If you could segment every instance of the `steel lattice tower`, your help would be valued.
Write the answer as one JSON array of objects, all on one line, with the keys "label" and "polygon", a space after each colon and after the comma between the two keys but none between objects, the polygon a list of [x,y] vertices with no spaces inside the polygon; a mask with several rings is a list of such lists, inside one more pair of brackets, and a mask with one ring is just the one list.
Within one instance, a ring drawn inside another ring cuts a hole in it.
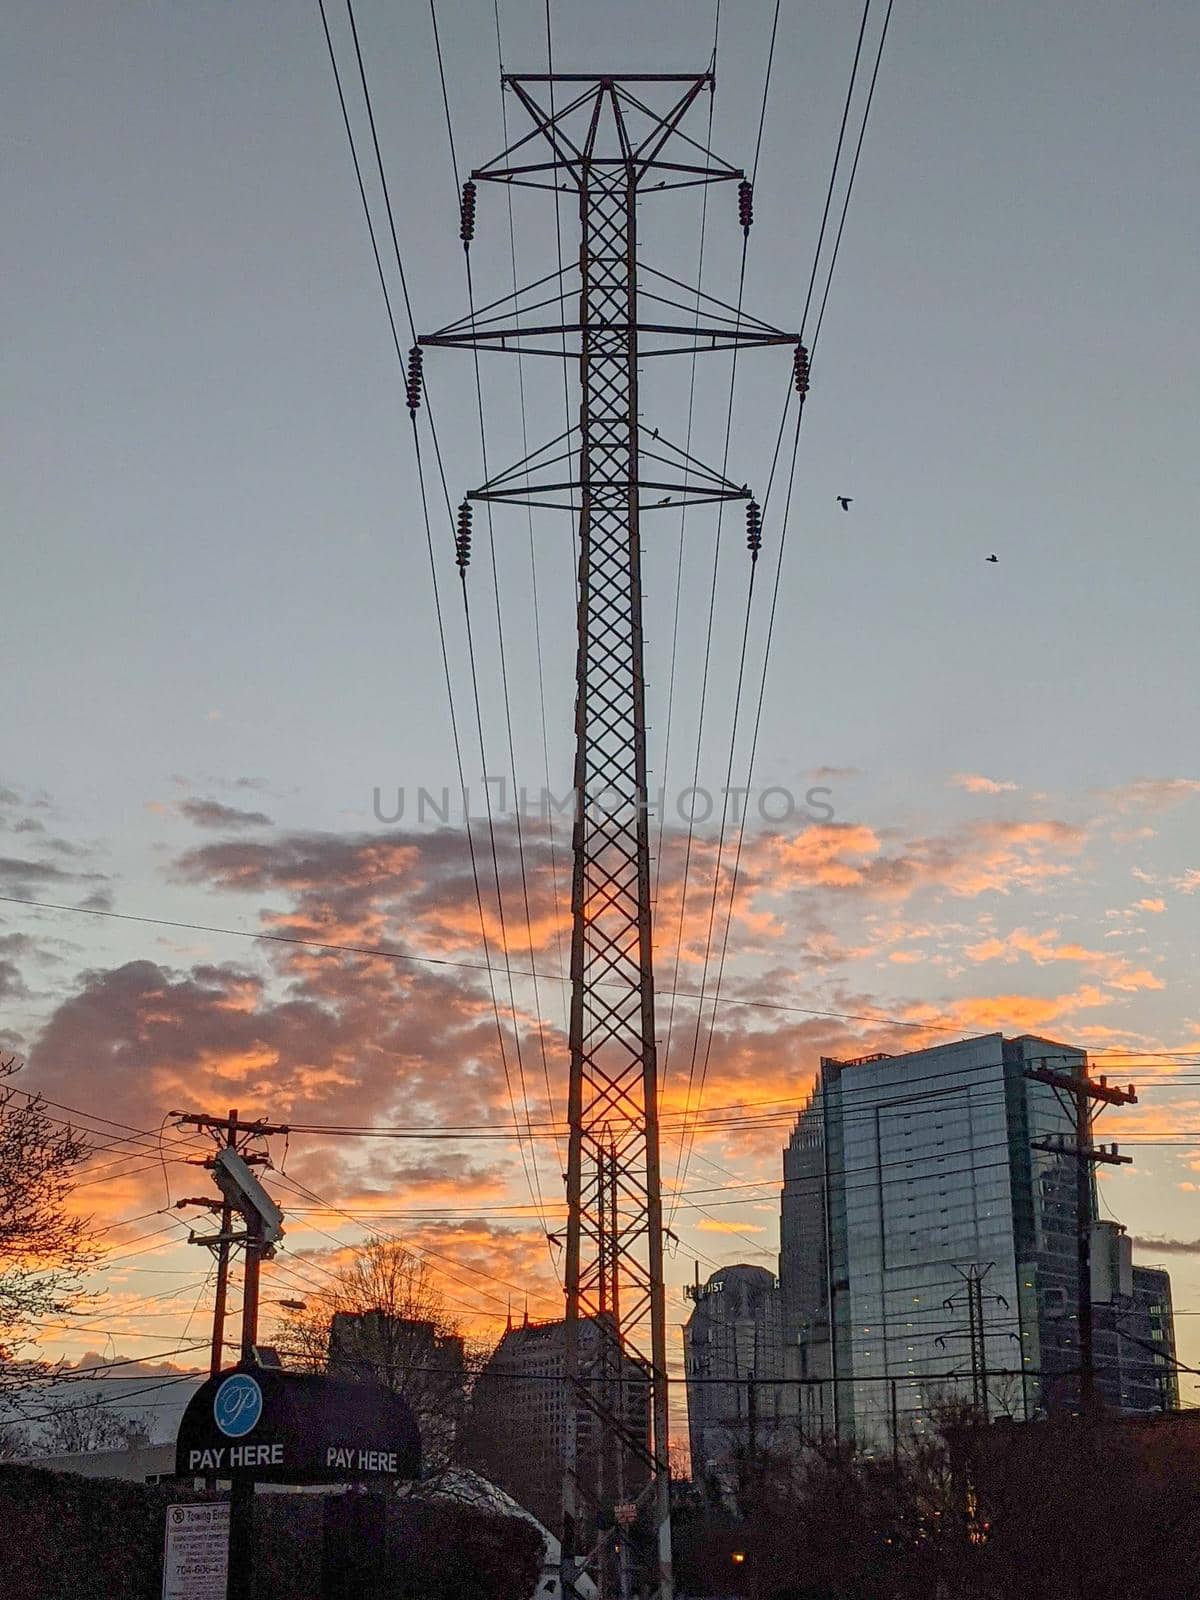
[{"label": "steel lattice tower", "polygon": [[[627,1594],[634,1566],[647,1593],[671,1596],[666,1332],[655,1031],[641,579],[641,519],[651,493],[655,504],[750,499],[749,492],[670,445],[659,428],[643,440],[638,423],[638,361],[652,355],[794,343],[796,338],[690,289],[696,312],[681,314],[677,282],[638,262],[637,209],[640,192],[722,181],[739,182],[739,220],[749,228],[751,196],[746,176],[680,132],[680,122],[713,81],[712,75],[504,75],[534,128],[464,184],[461,237],[468,247],[474,232],[476,183],[487,181],[578,193],[580,237],[579,262],[420,340],[424,344],[558,356],[579,361],[579,424],[472,492],[468,500],[568,507],[578,514],[577,650],[568,1119],[565,1360],[569,1386],[562,1529],[564,1593],[574,1593],[574,1576],[590,1566],[606,1589]],[[538,98],[557,89],[564,105],[552,113]],[[661,111],[646,102],[657,95],[669,101]]]}]

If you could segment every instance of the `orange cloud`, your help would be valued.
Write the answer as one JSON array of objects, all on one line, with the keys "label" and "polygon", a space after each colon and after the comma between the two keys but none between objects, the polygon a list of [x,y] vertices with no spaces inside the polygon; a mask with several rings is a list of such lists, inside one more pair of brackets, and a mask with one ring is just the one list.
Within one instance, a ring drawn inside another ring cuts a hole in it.
[{"label": "orange cloud", "polygon": [[698,1232],[735,1235],[751,1232],[762,1232],[766,1231],[763,1227],[744,1220],[735,1222],[703,1216],[693,1224]]},{"label": "orange cloud", "polygon": [[1122,812],[1141,811],[1157,813],[1170,809],[1200,793],[1200,779],[1181,777],[1158,778],[1142,777],[1104,791],[1105,796]]},{"label": "orange cloud", "polygon": [[982,775],[965,773],[953,775],[950,780],[951,784],[974,794],[986,794],[993,795],[1001,793],[1019,791],[1019,785],[1014,782],[995,780]]},{"label": "orange cloud", "polygon": [[1078,943],[1058,942],[1055,930],[1047,929],[1035,934],[1024,928],[1018,928],[1002,938],[996,936],[965,947],[963,953],[971,962],[980,963],[998,960],[1011,964],[1024,955],[1039,965],[1062,961],[1083,965],[1114,988],[1127,991],[1146,989],[1157,990],[1165,987],[1163,982],[1146,968],[1135,968],[1124,958],[1109,952],[1092,950]]},{"label": "orange cloud", "polygon": [[947,1023],[966,1034],[974,1032],[1038,1032],[1059,1019],[1079,1011],[1111,1004],[1111,997],[1095,985],[1083,985],[1077,991],[1057,996],[1039,996],[1017,993],[1009,993],[991,996],[971,996],[955,999],[938,1008],[920,1004],[909,1007],[906,1014],[913,1021],[927,1020]]}]

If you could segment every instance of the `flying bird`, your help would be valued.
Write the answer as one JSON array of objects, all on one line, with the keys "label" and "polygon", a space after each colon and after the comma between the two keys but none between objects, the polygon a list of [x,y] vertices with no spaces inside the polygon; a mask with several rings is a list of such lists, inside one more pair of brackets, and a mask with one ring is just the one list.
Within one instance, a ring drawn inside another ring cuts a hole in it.
[{"label": "flying bird", "polygon": [[852,497],[837,496],[838,503],[844,511],[848,511],[849,507],[852,502]]},{"label": "flying bird", "polygon": [[987,562],[992,563],[998,563],[998,557],[993,553],[986,558]]}]

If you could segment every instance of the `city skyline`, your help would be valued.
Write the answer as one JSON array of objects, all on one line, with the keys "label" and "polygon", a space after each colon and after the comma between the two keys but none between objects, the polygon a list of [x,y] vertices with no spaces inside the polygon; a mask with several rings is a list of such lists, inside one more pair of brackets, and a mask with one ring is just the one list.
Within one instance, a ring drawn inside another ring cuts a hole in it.
[{"label": "city skyline", "polygon": [[[295,1137],[272,1145],[288,1232],[275,1292],[286,1295],[374,1226],[429,1252],[452,1311],[492,1339],[525,1289],[536,1318],[560,1316],[558,1224],[568,829],[495,823],[514,987],[503,973],[500,1015],[519,1017],[530,1138],[514,1139],[462,825],[377,820],[373,796],[457,786],[401,392],[315,16],[283,28],[274,7],[74,7],[23,14],[4,74],[16,139],[9,321],[14,330],[6,634],[20,693],[5,712],[0,747],[0,1048],[27,1061],[19,1083],[90,1118],[98,1144],[130,1127],[171,1139],[171,1110],[260,1115],[295,1124],[463,1129],[458,1139]],[[1136,1162],[1100,1183],[1101,1198],[1173,1275],[1181,1361],[1200,1365],[1197,911],[1200,890],[1191,528],[1194,340],[1187,262],[1195,258],[1196,179],[1162,150],[1189,148],[1189,49],[1200,37],[1184,6],[1131,25],[1080,6],[972,11],[939,4],[895,24],[814,369],[753,787],[797,797],[819,787],[833,817],[750,818],[715,1023],[691,998],[714,987],[710,901],[719,945],[734,872],[711,821],[691,836],[677,809],[661,831],[656,930],[668,1205],[670,1322],[680,1324],[694,1263],[774,1259],[781,1150],[820,1061],[995,1031],[1061,1034],[1093,1052],[1093,1070],[1139,1085],[1139,1102],[1100,1123]],[[784,327],[798,320],[856,19],[826,4],[782,23],[748,258],[748,302]],[[653,787],[724,789],[746,562],[740,522],[712,568],[713,516],[689,522],[670,752],[665,751],[676,523],[648,551]],[[468,747],[469,783],[513,767],[532,793],[569,783],[571,575],[567,524],[512,515],[495,528],[518,725],[509,762],[494,625],[479,641],[486,756]],[[203,1329],[205,1256],[165,1230],[188,1169],[160,1164],[153,1138],[106,1151],[81,1198],[113,1246],[96,1330],[44,1329],[48,1353],[151,1355]],[[420,327],[447,322],[465,298],[454,194],[429,23],[363,6]],[[460,161],[480,162],[502,145],[490,6],[448,16],[444,41]],[[713,143],[739,162],[752,159],[771,7],[745,4],[723,20]],[[741,371],[730,457],[753,483],[765,477],[783,372],[762,356]],[[619,6],[631,42],[654,66],[704,67],[713,39],[707,7],[664,41],[660,7]],[[480,477],[467,362],[428,356],[441,425],[455,417],[452,495]],[[557,7],[563,67],[595,67],[607,32],[582,4]],[[728,195],[715,198],[705,284],[728,296],[741,237]],[[720,576],[707,739],[696,756],[701,618],[711,570]],[[473,262],[501,292],[510,247],[501,199],[486,196]],[[489,450],[515,457],[515,373],[487,369]],[[537,18],[505,5],[505,65],[545,61]],[[717,368],[697,397],[696,431],[720,456],[728,373]],[[688,398],[679,377],[649,382],[646,411],[677,418]],[[457,705],[470,705],[457,616],[448,623]],[[536,546],[544,666],[539,674],[528,579]],[[756,689],[765,635],[757,612],[750,680]],[[742,722],[732,781],[745,781],[748,729]],[[555,245],[531,232],[524,269]],[[480,615],[490,568],[477,556]]]}]

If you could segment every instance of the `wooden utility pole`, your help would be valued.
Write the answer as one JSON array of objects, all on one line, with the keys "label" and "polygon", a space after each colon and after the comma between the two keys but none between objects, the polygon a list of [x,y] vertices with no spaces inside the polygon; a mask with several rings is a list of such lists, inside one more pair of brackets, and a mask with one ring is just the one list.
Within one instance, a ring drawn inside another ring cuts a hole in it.
[{"label": "wooden utility pole", "polygon": [[[211,1173],[223,1198],[182,1200],[179,1205],[197,1205],[221,1214],[218,1234],[190,1235],[191,1241],[214,1251],[218,1263],[210,1367],[211,1376],[218,1376],[223,1367],[229,1253],[234,1244],[244,1247],[244,1264],[240,1351],[240,1364],[253,1365],[256,1359],[261,1262],[273,1253],[275,1240],[281,1235],[281,1213],[251,1174],[251,1167],[269,1165],[269,1154],[252,1147],[267,1136],[288,1133],[287,1127],[262,1121],[242,1122],[235,1108],[223,1119],[204,1114],[175,1113],[176,1125],[193,1127],[211,1134],[217,1147],[216,1154],[198,1163]],[[226,1600],[254,1600],[254,1480],[235,1474],[231,1480],[230,1527],[226,1588]],[[233,1233],[233,1212],[237,1211],[245,1231]]]},{"label": "wooden utility pole", "polygon": [[[232,1210],[228,1202],[223,1202],[220,1215],[220,1237],[216,1246],[217,1268],[210,1367],[210,1376],[215,1376],[224,1364],[224,1331],[227,1302],[230,1250],[230,1234],[232,1227]],[[234,1147],[238,1113],[236,1109],[230,1109],[226,1142],[229,1147]]]},{"label": "wooden utility pole", "polygon": [[1080,1372],[1080,1411],[1089,1416],[1095,1408],[1095,1372],[1094,1327],[1091,1276],[1091,1237],[1093,1221],[1092,1172],[1098,1164],[1129,1164],[1133,1158],[1119,1154],[1115,1143],[1107,1147],[1095,1144],[1093,1137],[1094,1119],[1103,1106],[1137,1103],[1137,1096],[1133,1084],[1123,1088],[1109,1084],[1106,1078],[1092,1079],[1087,1073],[1086,1060],[1078,1070],[1058,1070],[1042,1065],[1026,1069],[1025,1078],[1050,1086],[1074,1124],[1074,1141],[1069,1144],[1062,1136],[1034,1139],[1031,1147],[1062,1157],[1069,1157],[1077,1161],[1076,1190],[1078,1337]]},{"label": "wooden utility pole", "polygon": [[[191,1234],[188,1240],[212,1250],[217,1264],[210,1357],[210,1376],[215,1376],[225,1364],[224,1356],[230,1256],[233,1245],[242,1245],[245,1251],[242,1319],[241,1360],[250,1360],[257,1337],[260,1268],[269,1248],[248,1222],[244,1232],[233,1233],[234,1208],[226,1196],[219,1201],[208,1198],[191,1198],[179,1201],[178,1207],[197,1206],[219,1214],[220,1224],[217,1234]],[[257,1141],[275,1135],[287,1135],[288,1127],[259,1120],[248,1122],[240,1120],[237,1109],[231,1109],[224,1119],[203,1114],[172,1113],[178,1126],[189,1126],[210,1133],[219,1149],[231,1150],[250,1166],[269,1166],[269,1154],[254,1148]],[[194,1163],[214,1172],[216,1156]]]}]

